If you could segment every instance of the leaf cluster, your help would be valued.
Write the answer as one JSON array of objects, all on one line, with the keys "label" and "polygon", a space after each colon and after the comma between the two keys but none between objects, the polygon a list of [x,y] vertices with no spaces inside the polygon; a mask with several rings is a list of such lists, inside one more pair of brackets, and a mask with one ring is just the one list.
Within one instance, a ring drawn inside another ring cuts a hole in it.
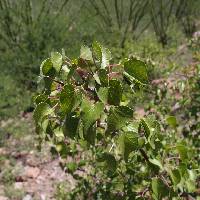
[{"label": "leaf cluster", "polygon": [[[97,42],[94,42],[91,47],[85,46],[81,46],[80,55],[77,59],[72,60],[66,56],[64,50],[61,54],[57,52],[53,52],[49,58],[42,62],[40,71],[41,82],[43,82],[44,89],[35,99],[36,107],[34,113],[34,117],[36,124],[36,129],[41,141],[47,140],[51,145],[52,149],[52,153],[57,153],[63,160],[62,165],[63,169],[72,174],[77,181],[77,187],[69,195],[72,200],[80,196],[84,199],[147,199],[151,198],[156,199],[178,199],[185,194],[189,194],[196,195],[196,182],[198,170],[198,165],[192,164],[191,156],[193,151],[189,149],[183,140],[177,140],[165,134],[163,130],[163,126],[153,114],[140,119],[136,119],[134,111],[134,107],[131,106],[130,97],[135,91],[149,84],[146,63],[137,58],[133,58],[125,59],[118,64],[113,64],[111,54],[109,50]],[[166,119],[172,130],[176,130],[177,122],[173,116],[170,116]],[[80,172],[84,172],[87,176],[82,176]],[[68,157],[72,158],[71,162],[68,161]]]}]

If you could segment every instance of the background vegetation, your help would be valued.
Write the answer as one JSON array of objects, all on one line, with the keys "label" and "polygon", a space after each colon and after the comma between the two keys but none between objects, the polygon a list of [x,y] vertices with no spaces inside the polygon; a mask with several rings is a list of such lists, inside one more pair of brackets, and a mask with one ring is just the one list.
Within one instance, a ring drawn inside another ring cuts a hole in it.
[{"label": "background vegetation", "polygon": [[[113,62],[119,62],[126,57],[137,56],[148,63],[148,72],[151,85],[151,89],[145,89],[136,93],[132,99],[132,106],[136,107],[136,112],[140,113],[142,108],[142,112],[147,113],[155,113],[165,128],[170,128],[165,123],[166,116],[171,115],[176,116],[178,134],[187,138],[192,145],[199,149],[199,87],[200,35],[199,31],[200,27],[200,0],[194,0],[82,0],[19,0],[15,1],[9,0],[0,0],[0,118],[1,122],[0,131],[0,146],[4,147],[6,142],[10,137],[16,139],[24,136],[33,134],[32,123],[29,127],[23,120],[27,113],[31,113],[34,109],[33,98],[41,85],[37,85],[41,61],[48,57],[52,51],[57,51],[62,52],[62,48],[71,59],[78,57],[80,53],[80,45],[85,44],[90,45],[95,39],[110,49],[112,53]],[[58,190],[58,195],[62,196],[65,190]],[[30,145],[25,144],[25,148]],[[10,181],[13,182],[13,176]]]},{"label": "background vegetation", "polygon": [[[178,1],[180,0],[173,1],[169,0],[165,1],[147,0],[143,1],[131,0],[126,1],[120,0],[105,1],[75,0],[60,0],[55,2],[50,0],[37,1],[29,0],[28,1],[22,0],[15,1],[1,0],[0,5],[0,43],[1,61],[0,59],[1,79],[1,93],[3,94],[1,100],[1,117],[19,112],[26,109],[30,104],[30,98],[21,98],[21,93],[27,92],[26,96],[30,97],[29,92],[35,91],[37,78],[40,63],[43,58],[47,57],[50,51],[65,49],[70,57],[77,56],[81,43],[91,43],[94,39],[99,41],[111,49],[114,54],[114,58],[121,58],[121,56],[139,53],[143,57],[150,57],[156,49],[160,52],[162,49],[155,39],[163,46],[169,45],[165,48],[175,47],[183,43],[185,36],[190,37],[197,30],[198,20],[199,1]],[[16,92],[10,95],[13,85],[16,85]]]}]

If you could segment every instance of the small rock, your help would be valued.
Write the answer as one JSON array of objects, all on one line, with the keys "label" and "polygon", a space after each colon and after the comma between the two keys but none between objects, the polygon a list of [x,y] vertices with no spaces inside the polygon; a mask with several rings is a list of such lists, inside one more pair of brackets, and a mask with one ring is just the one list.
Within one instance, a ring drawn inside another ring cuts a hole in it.
[{"label": "small rock", "polygon": [[0,185],[0,197],[2,195],[3,197],[4,193],[4,186],[2,185]]},{"label": "small rock", "polygon": [[23,183],[21,182],[15,182],[14,187],[16,188],[14,189],[19,189],[19,190],[23,189]]},{"label": "small rock", "polygon": [[174,112],[181,108],[180,104],[177,102],[172,108],[172,112]]},{"label": "small rock", "polygon": [[135,114],[137,119],[143,118],[145,115],[146,114],[144,109],[142,108],[136,108],[135,110]]},{"label": "small rock", "polygon": [[46,195],[45,194],[41,194],[41,196],[40,194],[41,200],[46,200]]},{"label": "small rock", "polygon": [[0,200],[8,200],[8,198],[4,196],[0,196]]},{"label": "small rock", "polygon": [[3,155],[1,156],[8,154],[8,153],[4,147],[0,148],[0,155]]},{"label": "small rock", "polygon": [[30,154],[29,155],[26,160],[26,164],[32,167],[35,167],[39,165],[40,163],[39,159],[35,157],[37,156]]},{"label": "small rock", "polygon": [[32,196],[28,194],[22,199],[25,200],[32,200]]},{"label": "small rock", "polygon": [[34,178],[32,179],[37,178],[38,174],[39,176],[40,170],[40,169],[36,167],[27,167],[29,166],[25,167],[24,171],[25,169],[25,171],[23,176],[27,178]]}]

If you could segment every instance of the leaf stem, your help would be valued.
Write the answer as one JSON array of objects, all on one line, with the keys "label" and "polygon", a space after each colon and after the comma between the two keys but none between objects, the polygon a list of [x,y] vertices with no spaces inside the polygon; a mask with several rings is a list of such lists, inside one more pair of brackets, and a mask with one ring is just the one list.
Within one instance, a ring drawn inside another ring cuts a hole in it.
[{"label": "leaf stem", "polygon": [[64,83],[60,81],[54,79],[49,76],[42,76],[49,79],[55,82],[60,84],[60,85],[64,86]]},{"label": "leaf stem", "polygon": [[139,149],[139,150],[143,157],[148,163],[149,161],[149,160],[148,156],[144,150],[143,149]]}]

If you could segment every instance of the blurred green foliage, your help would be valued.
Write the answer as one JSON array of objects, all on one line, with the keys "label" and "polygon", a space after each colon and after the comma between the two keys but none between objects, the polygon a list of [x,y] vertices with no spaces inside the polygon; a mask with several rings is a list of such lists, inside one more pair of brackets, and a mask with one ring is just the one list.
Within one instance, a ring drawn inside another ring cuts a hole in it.
[{"label": "blurred green foliage", "polygon": [[[199,161],[199,136],[200,130],[199,107],[199,65],[193,64],[200,61],[200,35],[199,31],[200,19],[200,0],[70,0],[0,0],[0,111],[0,147],[5,146],[8,139],[16,139],[18,143],[14,145],[18,151],[32,149],[35,144],[32,124],[24,120],[27,113],[33,110],[32,99],[37,89],[37,84],[41,61],[50,56],[50,52],[64,50],[71,59],[79,55],[79,49],[82,44],[90,44],[95,40],[99,41],[111,50],[113,57],[113,62],[123,61],[124,57],[139,57],[147,63],[147,69],[151,85],[143,91],[138,91],[130,96],[130,104],[144,108],[145,114],[153,113],[160,122],[167,138],[174,144],[180,141],[184,140],[191,151],[195,152],[192,164],[188,164],[188,168],[195,167],[194,163]],[[86,178],[81,178],[76,187],[70,194],[64,183],[57,186],[56,199],[78,199],[85,195],[92,193],[95,187],[97,198],[107,199],[113,190],[117,192],[114,198],[122,196],[121,190],[124,186],[118,178],[109,179],[100,171],[100,179],[93,178],[96,171],[88,171]],[[6,168],[0,179],[0,181],[9,183],[6,192],[12,200],[16,196],[20,199],[24,196],[23,191],[17,191],[13,190],[14,177],[10,168]],[[145,173],[147,169],[142,166],[136,167],[134,158],[131,166],[126,166],[131,174],[141,170],[143,174],[139,179],[149,177]],[[63,168],[68,172],[73,173],[85,163],[77,163],[73,162],[63,163]],[[76,157],[80,150],[72,142],[64,151],[68,150],[72,157]],[[135,179],[125,185],[125,190],[131,193],[133,189],[126,186],[132,184],[136,189],[140,186],[135,183],[139,180]],[[152,189],[156,195],[159,188],[159,180],[155,178],[152,182]],[[174,185],[179,180],[176,169],[170,175]],[[146,193],[146,181],[143,182],[142,192]],[[191,182],[187,187],[191,189],[196,185]],[[0,163],[7,159],[3,155],[0,159]],[[191,193],[195,198],[199,199],[196,193]],[[31,136],[24,142],[25,135]],[[10,120],[1,120],[10,117],[15,118]],[[197,186],[199,189],[199,173]],[[62,148],[62,142],[58,148]],[[16,117],[21,111],[21,115]],[[92,155],[86,154],[86,157]]]},{"label": "blurred green foliage", "polygon": [[[188,2],[175,1],[169,0],[167,6],[162,5],[163,1],[117,0],[103,0],[99,1],[95,0],[60,0],[56,1],[50,0],[20,0],[16,1],[6,0],[0,0],[0,67],[1,73],[0,92],[1,96],[0,101],[0,118],[11,116],[25,110],[30,110],[32,93],[36,91],[37,83],[37,76],[39,72],[41,60],[48,56],[51,51],[60,51],[63,47],[69,56],[76,57],[79,53],[79,48],[83,43],[87,44],[91,44],[93,40],[97,40],[109,47],[113,53],[113,57],[117,61],[125,55],[138,55],[143,58],[157,60],[172,54],[174,49],[184,40],[184,34],[186,29],[190,31],[190,35],[198,28],[198,12],[200,5],[199,0]],[[162,49],[162,38],[165,36],[164,40],[165,50]],[[191,23],[196,26],[191,31],[189,27]],[[157,41],[161,42],[160,45]]]}]

